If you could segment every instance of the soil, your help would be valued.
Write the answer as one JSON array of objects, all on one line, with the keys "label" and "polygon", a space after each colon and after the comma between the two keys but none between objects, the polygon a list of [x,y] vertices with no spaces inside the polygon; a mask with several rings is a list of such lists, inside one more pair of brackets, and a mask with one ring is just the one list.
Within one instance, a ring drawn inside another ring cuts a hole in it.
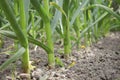
[{"label": "soil", "polygon": [[[37,67],[31,71],[31,80],[120,80],[120,32],[111,32],[109,35],[88,47],[80,49],[79,51],[75,49],[72,50],[72,56],[67,60],[63,59],[61,54],[59,54],[59,50],[57,49],[60,49],[56,44],[55,48],[55,52],[56,56],[61,57],[61,59],[63,62],[65,66],[66,67],[61,67],[57,66],[53,69],[49,69],[47,66],[47,56],[46,52],[42,49],[38,47],[35,48],[31,47],[30,54],[31,61],[33,61],[33,64],[31,64]],[[21,68],[21,62],[19,59],[8,66],[7,69],[2,72],[0,72],[0,80],[27,80],[25,79],[28,75],[24,73],[22,73]],[[13,44],[11,40],[7,39],[3,41],[5,41],[4,47],[1,49],[0,50],[1,51],[0,56],[0,64],[1,64],[11,56],[7,54],[2,54],[2,52],[6,50],[7,47]],[[71,65],[72,64],[74,65]]]}]

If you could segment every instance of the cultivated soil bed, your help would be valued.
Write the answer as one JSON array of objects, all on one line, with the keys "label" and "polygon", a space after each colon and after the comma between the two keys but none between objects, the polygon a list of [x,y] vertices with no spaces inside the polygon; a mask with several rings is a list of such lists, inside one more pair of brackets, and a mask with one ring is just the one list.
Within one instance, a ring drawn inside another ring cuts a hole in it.
[{"label": "cultivated soil bed", "polygon": [[[64,60],[66,59],[62,58],[62,55],[59,55],[59,49],[60,49],[56,44],[55,48],[55,52],[56,56],[61,57],[61,59],[65,65],[65,67],[61,67],[57,66],[56,67],[55,69],[49,69],[47,66],[47,55],[45,51],[38,47],[37,46],[36,50],[31,47],[30,53],[31,61],[33,61],[33,65],[37,67],[31,72],[31,80],[120,80],[120,32],[111,32],[110,34],[96,43],[89,47],[82,49],[78,51],[75,49],[72,50],[72,58],[71,56],[69,60]],[[26,80],[25,77],[27,77],[27,74],[22,73],[21,66],[21,62],[22,61],[18,60],[13,63],[9,65],[7,69],[2,72],[0,72],[0,80]],[[9,54],[3,54],[2,52],[6,50],[8,47],[12,45],[12,41],[6,38],[4,46],[1,50],[0,48],[0,65],[11,56],[7,55]],[[69,67],[70,63],[74,63],[74,65]]]}]

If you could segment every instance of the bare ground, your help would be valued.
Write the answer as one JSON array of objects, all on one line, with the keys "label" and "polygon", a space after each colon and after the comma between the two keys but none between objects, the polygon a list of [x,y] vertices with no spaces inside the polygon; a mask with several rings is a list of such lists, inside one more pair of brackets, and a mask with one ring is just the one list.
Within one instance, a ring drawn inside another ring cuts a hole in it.
[{"label": "bare ground", "polygon": [[[47,64],[47,55],[45,51],[40,48],[39,47],[35,50],[31,48],[30,53],[31,61],[33,61],[33,65],[37,67],[31,72],[31,80],[120,80],[120,32],[111,32],[108,36],[102,39],[96,43],[91,46],[84,49],[81,49],[78,51],[75,49],[72,50],[72,57],[68,60],[63,59],[65,58],[61,58],[63,62],[65,65],[65,67],[57,67],[54,69],[50,69],[46,66]],[[26,80],[25,78],[27,75],[23,73],[22,72],[20,67],[21,63],[19,59],[12,64],[10,65],[9,66],[5,71],[1,72],[0,73],[0,80]],[[8,54],[4,54],[0,53],[0,64],[1,64],[10,57]],[[4,40],[6,41],[4,46],[0,51],[3,52],[8,45],[12,45],[11,44],[10,40]],[[57,46],[55,49],[56,56],[61,57],[63,56],[59,55],[58,56],[59,50],[59,49]],[[70,63],[74,63],[74,65],[69,67]],[[17,64],[17,66],[14,65]]]}]

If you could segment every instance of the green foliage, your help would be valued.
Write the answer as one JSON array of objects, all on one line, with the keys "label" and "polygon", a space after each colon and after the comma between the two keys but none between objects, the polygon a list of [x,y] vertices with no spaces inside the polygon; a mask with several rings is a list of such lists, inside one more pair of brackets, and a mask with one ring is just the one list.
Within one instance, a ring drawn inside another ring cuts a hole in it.
[{"label": "green foliage", "polygon": [[120,4],[120,0],[115,0],[116,2]]},{"label": "green foliage", "polygon": [[16,53],[13,53],[15,54],[4,63],[0,66],[0,70],[4,70],[7,66],[8,67],[9,64],[18,59],[22,56],[25,51],[25,48],[21,47]]},{"label": "green foliage", "polygon": [[55,60],[56,65],[62,67],[64,67],[64,64],[59,57],[56,57]]},{"label": "green foliage", "polygon": [[35,8],[36,9],[40,16],[43,20],[45,28],[46,36],[47,39],[46,39],[48,47],[50,47],[48,48],[52,50],[49,52],[48,53],[48,64],[50,67],[54,67],[55,65],[54,51],[54,47],[52,39],[52,33],[50,23],[49,10],[49,0],[45,0],[43,1],[44,3],[44,7],[41,3],[40,4],[38,0],[30,0],[32,4]]},{"label": "green foliage", "polygon": [[0,48],[2,48],[4,43],[1,35],[0,36]]},{"label": "green foliage", "polygon": [[25,47],[27,45],[26,42],[25,37],[20,27],[17,22],[11,7],[7,1],[5,0],[3,1],[1,1],[0,5],[2,9],[3,9],[6,16],[10,23],[11,23],[12,27],[17,35],[18,37],[19,35],[18,39],[19,39],[21,44]]},{"label": "green foliage", "polygon": [[[29,42],[36,45],[41,47],[42,48],[47,52],[48,52],[52,51],[45,45],[41,42],[36,39],[33,38],[29,36],[28,39]],[[10,38],[15,39],[13,40],[18,40],[16,34],[13,32],[5,30],[0,30],[0,34],[1,34]]]}]

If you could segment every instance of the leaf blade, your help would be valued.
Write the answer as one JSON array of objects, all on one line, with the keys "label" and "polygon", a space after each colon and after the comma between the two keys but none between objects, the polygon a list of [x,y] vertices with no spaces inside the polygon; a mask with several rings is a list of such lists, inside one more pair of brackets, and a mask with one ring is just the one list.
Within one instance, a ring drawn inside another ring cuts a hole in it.
[{"label": "leaf blade", "polygon": [[2,70],[6,68],[9,64],[21,57],[24,52],[25,52],[25,48],[21,47],[13,56],[0,66],[0,70]]}]

